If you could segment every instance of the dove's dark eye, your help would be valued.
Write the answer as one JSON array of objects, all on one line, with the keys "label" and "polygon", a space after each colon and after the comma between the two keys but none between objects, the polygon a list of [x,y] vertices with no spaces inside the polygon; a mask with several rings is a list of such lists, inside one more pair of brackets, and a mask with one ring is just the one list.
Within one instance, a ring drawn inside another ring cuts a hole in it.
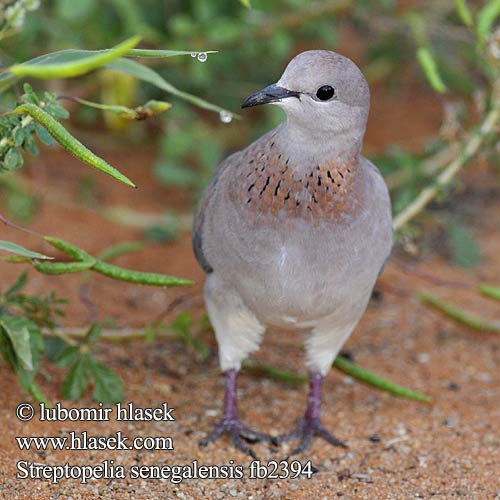
[{"label": "dove's dark eye", "polygon": [[316,95],[319,100],[325,101],[331,99],[334,95],[335,93],[335,89],[331,86],[329,85],[325,85],[320,87],[317,91]]}]

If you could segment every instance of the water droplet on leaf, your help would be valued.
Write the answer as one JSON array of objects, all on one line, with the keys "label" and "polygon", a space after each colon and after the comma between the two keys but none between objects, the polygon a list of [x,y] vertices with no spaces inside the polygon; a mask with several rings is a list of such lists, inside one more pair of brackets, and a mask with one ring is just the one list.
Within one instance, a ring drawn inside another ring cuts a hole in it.
[{"label": "water droplet on leaf", "polygon": [[193,52],[190,54],[192,58],[196,58],[198,54],[197,52]]},{"label": "water droplet on leaf", "polygon": [[203,62],[202,63],[206,61],[208,57],[207,53],[203,52],[201,52],[197,54],[197,58],[199,62]]},{"label": "water droplet on leaf", "polygon": [[221,111],[219,114],[220,119],[223,123],[227,124],[231,122],[233,118],[232,114],[226,111]]}]

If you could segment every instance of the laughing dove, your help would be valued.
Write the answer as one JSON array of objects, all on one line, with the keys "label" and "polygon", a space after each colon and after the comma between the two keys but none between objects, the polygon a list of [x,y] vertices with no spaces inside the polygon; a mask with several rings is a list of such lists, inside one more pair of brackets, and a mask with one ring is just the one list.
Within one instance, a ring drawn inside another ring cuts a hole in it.
[{"label": "laughing dove", "polygon": [[[286,112],[286,120],[246,148],[232,155],[221,163],[199,202],[194,221],[193,240],[195,255],[206,273],[205,301],[218,343],[220,365],[225,377],[225,401],[223,419],[200,444],[205,445],[226,433],[237,448],[253,456],[253,451],[244,441],[264,440],[275,443],[294,438],[300,441],[293,453],[304,451],[318,435],[334,445],[346,446],[324,428],[320,419],[320,403],[322,382],[337,354],[364,312],[376,280],[389,256],[392,245],[391,205],[387,188],[377,168],[360,154],[369,110],[369,88],[364,76],[350,59],[330,51],[315,50],[301,53],[290,62],[279,81],[248,97],[243,104],[243,108],[269,103],[279,106]],[[242,361],[253,351],[257,350],[267,327],[305,332],[305,362],[310,374],[309,393],[305,412],[294,431],[272,439],[243,425],[238,416],[236,398],[236,380]]]}]

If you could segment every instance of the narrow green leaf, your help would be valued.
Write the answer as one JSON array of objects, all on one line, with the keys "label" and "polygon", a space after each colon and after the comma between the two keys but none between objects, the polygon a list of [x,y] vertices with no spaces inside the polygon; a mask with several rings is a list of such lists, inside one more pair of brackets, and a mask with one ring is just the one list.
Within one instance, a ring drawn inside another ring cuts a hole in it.
[{"label": "narrow green leaf", "polygon": [[395,384],[376,374],[368,371],[352,363],[341,356],[337,356],[333,364],[334,367],[346,374],[362,382],[371,386],[376,387],[397,396],[405,398],[425,402],[429,402],[433,400],[430,396],[414,391],[402,386]]},{"label": "narrow green leaf", "polygon": [[476,31],[481,42],[484,42],[492,28],[493,24],[495,20],[500,14],[500,0],[489,0],[483,8],[479,12],[477,16],[477,20]]},{"label": "narrow green leaf", "polygon": [[431,52],[426,47],[422,47],[417,50],[417,58],[426,76],[429,83],[434,90],[440,93],[443,93],[447,91],[447,88],[442,79],[439,73],[438,69],[437,64]]},{"label": "narrow green leaf", "polygon": [[92,357],[88,355],[88,373],[92,378],[94,382],[94,389],[92,395],[96,401],[106,404],[112,404],[122,401],[124,396],[122,382],[118,376],[113,370],[97,361]]},{"label": "narrow green leaf", "polygon": [[499,300],[500,300],[500,287],[485,284],[481,284],[479,288],[481,293],[486,296]]},{"label": "narrow green leaf", "polygon": [[250,0],[239,0],[241,4],[245,7],[249,9],[251,8],[251,5]]},{"label": "narrow green leaf", "polygon": [[85,163],[132,187],[136,187],[134,183],[120,172],[109,164],[104,160],[93,153],[67,131],[64,126],[47,113],[37,106],[33,104],[26,103],[17,107],[13,112],[20,114],[28,114],[44,126],[56,141],[68,151]]},{"label": "narrow green leaf", "polygon": [[91,343],[98,339],[102,332],[102,326],[98,323],[93,323],[88,330],[85,336],[84,341],[86,343]]},{"label": "narrow green leaf", "polygon": [[457,12],[459,16],[462,21],[466,26],[471,27],[473,26],[473,20],[471,12],[467,5],[466,0],[455,0],[455,1]]},{"label": "narrow green leaf", "polygon": [[[175,56],[190,55],[199,53],[199,51],[185,51],[169,50],[147,49],[130,49],[125,55],[128,57],[133,57],[156,58],[166,58]],[[217,53],[217,51],[202,51],[203,53],[210,54]]]},{"label": "narrow green leaf", "polygon": [[171,94],[179,97],[199,107],[213,111],[229,113],[234,118],[238,118],[239,116],[216,105],[210,103],[198,97],[180,90],[167,81],[158,73],[152,69],[140,64],[135,61],[123,58],[119,58],[108,64],[106,66],[111,69],[134,76],[139,79],[150,83]]},{"label": "narrow green leaf", "polygon": [[24,271],[5,293],[6,298],[10,298],[16,295],[26,286],[28,278],[28,272]]},{"label": "narrow green leaf", "polygon": [[422,292],[418,295],[423,301],[431,305],[453,319],[469,327],[479,331],[492,332],[500,332],[500,321],[488,321],[468,311],[464,310],[453,304],[449,303],[434,295],[427,292]]},{"label": "narrow green leaf", "polygon": [[[348,361],[340,355],[334,361],[333,366],[344,373],[366,384],[380,389],[391,394],[408,399],[426,402],[430,402],[431,398],[424,394],[412,390],[403,386],[395,384],[380,376],[366,370]],[[243,366],[245,370],[277,380],[285,382],[300,383],[307,383],[308,377],[279,369],[270,365],[251,362],[245,362]]]},{"label": "narrow green leaf", "polygon": [[85,57],[80,57],[68,60],[65,62],[54,63],[54,60],[47,57],[42,64],[39,59],[36,63],[28,62],[14,65],[9,68],[9,72],[18,77],[29,77],[43,79],[48,79],[65,78],[78,76],[86,73],[104,65],[126,54],[129,50],[137,45],[140,40],[140,36],[134,36],[111,49],[99,51],[95,51]]},{"label": "narrow green leaf", "polygon": [[85,357],[81,356],[76,361],[69,370],[63,382],[61,390],[62,390],[62,394],[65,399],[76,400],[80,399],[88,385],[88,369]]},{"label": "narrow green leaf", "polygon": [[45,403],[46,406],[50,407],[48,400],[38,385],[33,381],[30,385],[29,387],[29,391],[32,396],[37,402],[41,403]]},{"label": "narrow green leaf", "polygon": [[30,336],[26,318],[3,315],[4,316],[0,316],[0,325],[3,329],[11,341],[14,352],[22,367],[29,371],[33,370],[33,364],[30,341]]},{"label": "narrow green leaf", "polygon": [[0,250],[6,251],[14,254],[18,256],[27,258],[31,259],[35,258],[36,259],[52,259],[54,258],[35,252],[31,251],[17,244],[8,241],[0,240]]},{"label": "narrow green leaf", "polygon": [[114,259],[120,256],[131,253],[141,251],[144,249],[144,244],[141,242],[135,242],[125,242],[109,247],[105,249],[98,255],[98,259],[104,261],[109,261]]}]

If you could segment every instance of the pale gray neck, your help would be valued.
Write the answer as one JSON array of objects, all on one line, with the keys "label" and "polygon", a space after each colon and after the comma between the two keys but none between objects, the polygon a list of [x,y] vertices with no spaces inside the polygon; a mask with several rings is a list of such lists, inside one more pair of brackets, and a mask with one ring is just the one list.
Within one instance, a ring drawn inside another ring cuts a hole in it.
[{"label": "pale gray neck", "polygon": [[327,134],[323,132],[315,134],[313,130],[306,130],[302,127],[294,125],[290,120],[286,120],[276,128],[272,139],[283,155],[290,159],[290,163],[296,168],[310,169],[311,164],[320,164],[334,161],[349,162],[360,157],[364,130],[345,129]]}]

